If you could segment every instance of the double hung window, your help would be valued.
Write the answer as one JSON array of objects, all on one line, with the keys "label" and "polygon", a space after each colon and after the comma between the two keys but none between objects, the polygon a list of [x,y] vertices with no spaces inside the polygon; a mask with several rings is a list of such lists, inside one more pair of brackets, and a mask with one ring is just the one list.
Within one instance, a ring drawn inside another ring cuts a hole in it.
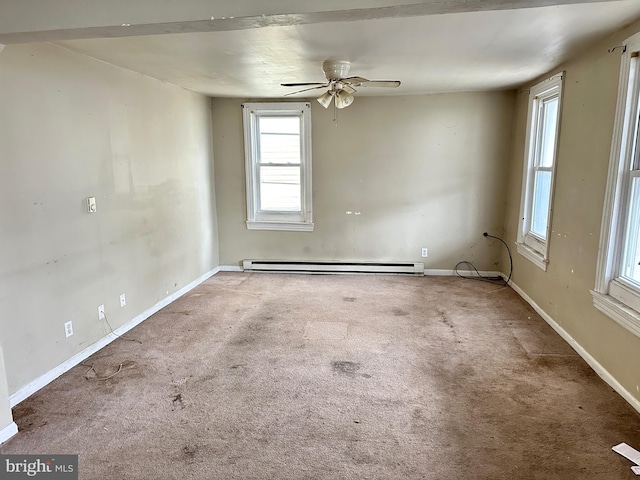
[{"label": "double hung window", "polygon": [[551,219],[554,176],[560,121],[560,111],[562,91],[562,75],[557,75],[536,85],[530,90],[525,157],[519,228],[517,242],[518,252],[546,271],[548,261],[548,247]]},{"label": "double hung window", "polygon": [[592,293],[595,306],[632,332],[640,336],[640,133],[640,104],[639,100],[640,86],[640,33],[631,37],[624,42],[625,50],[622,57],[616,114],[611,150],[607,187],[605,196],[595,288]]},{"label": "double hung window", "polygon": [[247,228],[265,230],[284,230],[313,231],[311,203],[311,128],[310,107],[308,103],[289,103],[243,103],[243,112],[247,205]]}]

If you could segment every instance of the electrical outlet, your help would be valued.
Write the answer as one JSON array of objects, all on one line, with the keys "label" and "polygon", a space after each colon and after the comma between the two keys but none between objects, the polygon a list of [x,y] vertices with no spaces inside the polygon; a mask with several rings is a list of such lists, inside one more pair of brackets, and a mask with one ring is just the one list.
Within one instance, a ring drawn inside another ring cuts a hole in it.
[{"label": "electrical outlet", "polygon": [[69,321],[64,324],[65,332],[65,334],[67,338],[73,335],[73,332],[72,321]]},{"label": "electrical outlet", "polygon": [[125,306],[126,304],[126,298],[124,293],[123,292],[120,296],[120,304],[121,308]]},{"label": "electrical outlet", "polygon": [[421,256],[423,257],[427,257],[428,255],[428,248],[424,247],[423,247],[421,251]]},{"label": "electrical outlet", "polygon": [[98,309],[98,316],[99,320],[101,320],[105,319],[105,312],[104,305],[99,305],[97,309]]}]

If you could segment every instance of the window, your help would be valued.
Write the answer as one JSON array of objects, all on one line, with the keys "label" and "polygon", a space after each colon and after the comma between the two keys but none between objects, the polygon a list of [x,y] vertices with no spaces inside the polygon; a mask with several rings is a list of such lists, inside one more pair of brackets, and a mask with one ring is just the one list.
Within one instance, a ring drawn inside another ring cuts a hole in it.
[{"label": "window", "polygon": [[612,142],[608,177],[603,214],[595,287],[592,293],[595,307],[602,311],[631,331],[640,336],[640,144],[639,125],[640,107],[638,99],[640,88],[640,33],[631,37],[624,42],[625,50],[622,57],[616,114]]},{"label": "window", "polygon": [[559,129],[559,122],[562,91],[562,75],[559,74],[534,86],[530,90],[523,176],[523,184],[517,245],[518,252],[545,271],[548,263],[548,244],[551,219],[554,176]]},{"label": "window", "polygon": [[247,206],[247,229],[313,231],[311,203],[311,120],[309,103],[290,103],[243,103]]}]

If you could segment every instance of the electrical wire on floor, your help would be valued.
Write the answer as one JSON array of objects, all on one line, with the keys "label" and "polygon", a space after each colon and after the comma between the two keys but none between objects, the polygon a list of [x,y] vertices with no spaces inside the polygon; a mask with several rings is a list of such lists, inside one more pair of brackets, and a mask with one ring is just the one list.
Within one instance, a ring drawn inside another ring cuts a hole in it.
[{"label": "electrical wire on floor", "polygon": [[127,338],[121,335],[116,334],[113,329],[109,321],[108,320],[106,313],[102,312],[103,317],[109,328],[111,333],[112,334],[118,338],[120,338],[127,341],[135,342],[141,344],[143,342],[137,339],[133,339]]},{"label": "electrical wire on floor", "polygon": [[[99,376],[96,371],[93,364],[86,364],[84,361],[80,364],[90,368],[85,372],[84,377],[88,380],[93,380],[93,379],[101,381],[107,380],[115,376],[122,371],[125,362],[120,363],[118,368],[115,372],[110,375],[102,377]],[[88,376],[91,371],[93,371],[96,377],[90,377]]]},{"label": "electrical wire on floor", "polygon": [[[465,260],[463,260],[457,263],[454,269],[455,272],[459,277],[472,280],[482,281],[496,285],[507,286],[511,280],[513,269],[513,262],[510,249],[507,243],[502,239],[484,232],[482,236],[499,240],[506,248],[508,253],[510,265],[509,274],[506,280],[500,279],[500,280],[493,278],[482,276],[478,270],[472,262]],[[462,275],[459,271],[459,267],[462,265],[468,265],[476,272],[476,276],[468,275]]]},{"label": "electrical wire on floor", "polygon": [[[126,360],[120,363],[116,371],[108,376],[99,376],[95,369],[94,364],[89,364],[85,361],[81,362],[81,366],[89,367],[89,369],[85,372],[84,377],[89,380],[96,379],[94,380],[104,381],[114,377],[122,371],[127,363],[135,364],[136,363],[130,360]],[[129,341],[139,343],[141,346],[143,342],[137,339],[131,339],[115,333],[105,313],[102,311],[103,318],[107,324],[109,328],[111,333],[118,338]],[[90,377],[88,376],[91,371],[93,371],[96,377]],[[102,357],[98,357],[94,359],[104,358]]]}]

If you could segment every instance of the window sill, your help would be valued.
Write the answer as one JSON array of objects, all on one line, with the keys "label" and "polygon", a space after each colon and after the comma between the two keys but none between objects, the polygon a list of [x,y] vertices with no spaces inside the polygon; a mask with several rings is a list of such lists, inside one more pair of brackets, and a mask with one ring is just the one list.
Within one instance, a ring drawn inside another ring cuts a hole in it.
[{"label": "window sill", "polygon": [[640,337],[640,314],[626,305],[620,302],[609,295],[603,294],[595,291],[591,291],[593,299],[593,305],[599,310],[635,335]]},{"label": "window sill", "polygon": [[286,222],[274,222],[252,221],[247,221],[247,230],[262,230],[285,231],[299,231],[312,232],[314,229],[314,223],[306,223],[298,222],[300,223]]},{"label": "window sill", "polygon": [[545,271],[547,270],[548,260],[543,257],[543,255],[524,244],[520,242],[516,243],[518,253],[526,258],[534,264],[540,268]]}]

